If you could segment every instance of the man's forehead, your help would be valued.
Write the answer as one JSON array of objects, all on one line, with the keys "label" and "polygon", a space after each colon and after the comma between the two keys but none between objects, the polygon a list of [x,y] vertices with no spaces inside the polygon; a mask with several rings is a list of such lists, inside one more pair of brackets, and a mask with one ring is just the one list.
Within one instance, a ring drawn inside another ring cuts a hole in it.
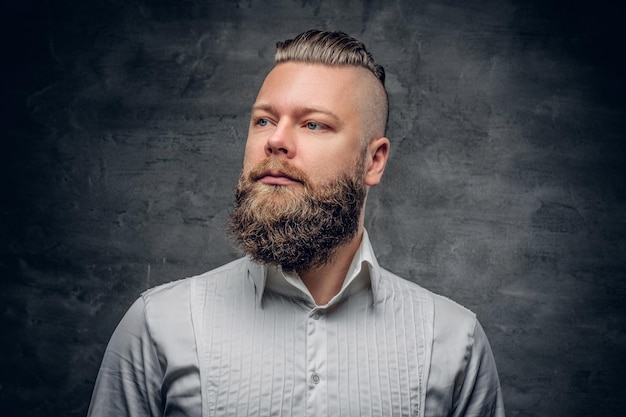
[{"label": "man's forehead", "polygon": [[[345,65],[330,65],[319,63],[312,63],[296,61],[280,62],[269,72],[260,87],[257,97],[256,102],[261,103],[276,95],[296,93],[307,96],[299,98],[305,101],[312,100],[316,97],[325,98],[334,96],[336,100],[343,101],[350,99],[365,100],[378,88],[383,88],[378,79],[368,70],[359,66]],[[319,103],[307,102],[316,107],[324,107]],[[326,107],[335,107],[333,104]]]},{"label": "man's forehead", "polygon": [[264,80],[263,84],[274,77],[283,77],[287,74],[294,76],[300,75],[306,78],[312,82],[322,79],[341,77],[344,80],[355,80],[360,84],[366,80],[380,83],[370,71],[360,66],[348,65],[332,65],[315,62],[293,61],[279,62],[269,71]]}]

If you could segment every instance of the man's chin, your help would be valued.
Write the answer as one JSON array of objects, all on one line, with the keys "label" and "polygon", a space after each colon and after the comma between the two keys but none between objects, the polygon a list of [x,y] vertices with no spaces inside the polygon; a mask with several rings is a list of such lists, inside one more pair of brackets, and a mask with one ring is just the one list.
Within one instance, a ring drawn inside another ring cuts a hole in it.
[{"label": "man's chin", "polygon": [[240,209],[236,209],[244,223],[255,218],[264,222],[273,219],[278,219],[278,217],[291,211],[296,213],[301,212],[301,205],[305,202],[307,191],[304,185],[300,184],[291,186],[276,185],[263,183],[259,180],[251,180],[242,178],[239,183],[236,194],[236,198]]},{"label": "man's chin", "polygon": [[301,199],[304,192],[304,187],[301,185],[288,185],[290,186],[281,185],[265,184],[258,182],[252,186],[250,193],[251,198],[258,201],[266,200],[274,202],[287,201],[297,198]]}]

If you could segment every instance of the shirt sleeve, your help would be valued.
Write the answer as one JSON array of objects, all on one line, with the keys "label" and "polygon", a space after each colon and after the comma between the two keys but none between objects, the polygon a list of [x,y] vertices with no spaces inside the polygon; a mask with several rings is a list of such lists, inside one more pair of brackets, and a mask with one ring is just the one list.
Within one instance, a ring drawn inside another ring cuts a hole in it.
[{"label": "shirt sleeve", "polygon": [[461,370],[457,376],[457,384],[455,384],[454,403],[454,411],[452,415],[456,417],[505,417],[501,388],[494,358],[486,335],[479,322],[475,320],[475,325],[473,335],[470,339],[465,369]]},{"label": "shirt sleeve", "polygon": [[160,389],[160,382],[163,378],[158,356],[149,329],[145,313],[145,306],[143,298],[139,298],[131,307],[121,321],[114,332],[106,349],[96,382],[87,417],[153,417],[162,416],[162,409]]},{"label": "shirt sleeve", "polygon": [[499,379],[494,358],[486,335],[475,314],[444,297],[435,296],[434,329],[432,350],[425,402],[425,416],[482,417],[504,417],[504,408]]}]

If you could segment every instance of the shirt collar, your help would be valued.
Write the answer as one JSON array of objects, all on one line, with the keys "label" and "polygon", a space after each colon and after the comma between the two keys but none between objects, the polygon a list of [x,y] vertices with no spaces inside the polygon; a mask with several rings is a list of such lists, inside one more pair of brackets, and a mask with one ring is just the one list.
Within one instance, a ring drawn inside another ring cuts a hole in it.
[{"label": "shirt collar", "polygon": [[[367,231],[364,230],[362,241],[352,261],[341,289],[339,293],[328,302],[326,308],[368,287],[372,289],[374,303],[378,298],[378,286],[380,278],[380,269],[374,254]],[[297,274],[286,273],[278,266],[263,266],[251,260],[249,268],[249,274],[255,287],[257,305],[261,306],[264,292],[267,287],[272,291],[290,297],[300,299],[308,304],[315,305],[313,298],[305,285]]]}]

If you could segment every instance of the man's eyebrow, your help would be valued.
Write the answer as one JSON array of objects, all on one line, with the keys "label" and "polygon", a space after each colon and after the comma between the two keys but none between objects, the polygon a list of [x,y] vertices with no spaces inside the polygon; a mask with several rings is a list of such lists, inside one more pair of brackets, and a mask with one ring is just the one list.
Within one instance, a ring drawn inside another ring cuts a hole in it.
[{"label": "man's eyebrow", "polygon": [[[314,113],[321,113],[326,115],[332,118],[336,123],[341,123],[341,119],[332,111],[328,109],[322,107],[316,106],[299,106],[295,108],[294,114],[299,115],[304,115]],[[255,103],[252,107],[252,111],[258,111],[256,110],[265,111],[274,114],[278,112],[275,109],[271,104],[265,103]]]},{"label": "man's eyebrow", "polygon": [[260,103],[255,103],[252,107],[252,111],[257,110],[264,110],[269,112],[273,112],[274,108],[270,104]]}]

